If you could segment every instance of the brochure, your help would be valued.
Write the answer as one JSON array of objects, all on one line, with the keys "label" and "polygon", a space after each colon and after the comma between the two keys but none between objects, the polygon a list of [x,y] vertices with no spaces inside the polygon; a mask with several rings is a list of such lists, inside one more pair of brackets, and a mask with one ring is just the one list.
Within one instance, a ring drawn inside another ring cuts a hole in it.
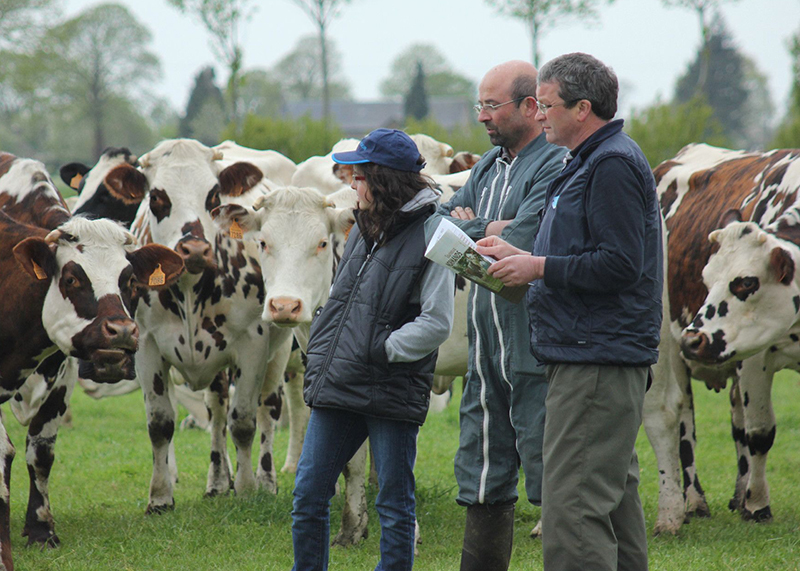
[{"label": "brochure", "polygon": [[497,260],[480,254],[476,250],[476,243],[453,223],[443,218],[437,227],[429,243],[425,253],[425,257],[436,263],[444,266],[464,277],[514,303],[518,303],[526,294],[529,285],[511,287],[505,286],[500,280],[488,274],[488,267]]}]

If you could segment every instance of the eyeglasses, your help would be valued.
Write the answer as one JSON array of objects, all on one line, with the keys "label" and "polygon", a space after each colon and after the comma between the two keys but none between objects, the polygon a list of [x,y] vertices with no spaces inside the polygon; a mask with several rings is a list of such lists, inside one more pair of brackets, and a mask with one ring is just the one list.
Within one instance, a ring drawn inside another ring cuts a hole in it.
[{"label": "eyeglasses", "polygon": [[365,176],[361,175],[353,175],[353,177],[352,177],[354,181],[364,181],[366,180]]},{"label": "eyeglasses", "polygon": [[575,99],[571,101],[567,101],[553,104],[544,104],[539,101],[535,102],[538,109],[543,115],[546,115],[549,110],[554,107],[561,106],[567,106],[576,102]]},{"label": "eyeglasses", "polygon": [[490,104],[486,103],[482,104],[477,104],[473,106],[475,112],[479,114],[482,111],[494,111],[503,106],[511,103],[515,103],[524,100],[527,96],[516,98],[506,102],[498,104]]}]

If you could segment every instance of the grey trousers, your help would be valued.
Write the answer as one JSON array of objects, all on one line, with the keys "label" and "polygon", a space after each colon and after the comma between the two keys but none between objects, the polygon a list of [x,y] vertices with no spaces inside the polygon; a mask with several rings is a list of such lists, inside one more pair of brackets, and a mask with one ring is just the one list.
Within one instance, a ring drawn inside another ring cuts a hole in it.
[{"label": "grey trousers", "polygon": [[545,571],[646,571],[648,567],[646,530],[643,511],[638,492],[639,475],[638,460],[634,447],[643,412],[643,405],[649,367],[625,367],[590,365],[563,364],[548,366],[549,389],[546,401],[547,414],[544,437],[543,522],[543,558]]}]

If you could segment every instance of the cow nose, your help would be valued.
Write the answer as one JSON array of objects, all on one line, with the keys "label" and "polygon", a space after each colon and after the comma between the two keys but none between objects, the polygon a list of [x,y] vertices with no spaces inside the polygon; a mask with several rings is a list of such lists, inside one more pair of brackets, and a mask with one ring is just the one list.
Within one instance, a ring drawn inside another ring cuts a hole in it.
[{"label": "cow nose", "polygon": [[177,245],[176,250],[183,260],[187,271],[194,274],[201,273],[208,267],[212,266],[213,260],[211,246],[207,241],[197,238],[191,238],[182,241]]},{"label": "cow nose", "polygon": [[268,300],[268,307],[271,319],[276,322],[297,322],[303,307],[302,300],[290,297],[275,297]]},{"label": "cow nose", "polygon": [[705,334],[698,331],[693,331],[687,330],[682,334],[680,346],[684,356],[691,359],[696,358],[707,351],[709,344],[709,339]]},{"label": "cow nose", "polygon": [[123,348],[135,350],[138,344],[139,330],[135,322],[129,319],[111,319],[105,321],[102,328],[103,334],[110,346],[118,348]]}]

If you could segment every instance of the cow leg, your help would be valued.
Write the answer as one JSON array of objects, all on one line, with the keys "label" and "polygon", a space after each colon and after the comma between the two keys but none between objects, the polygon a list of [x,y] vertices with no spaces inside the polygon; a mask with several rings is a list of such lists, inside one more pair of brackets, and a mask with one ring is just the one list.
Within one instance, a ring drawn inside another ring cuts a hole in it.
[{"label": "cow leg", "polygon": [[[252,466],[252,446],[256,429],[258,401],[266,370],[266,360],[257,363],[247,362],[238,364],[246,369],[232,368],[232,376],[231,381],[236,387],[231,400],[231,405],[228,415],[228,425],[231,437],[236,449],[236,469],[234,479],[234,491],[238,495],[256,491],[257,485]],[[256,355],[258,350],[263,353],[264,347],[243,347],[243,354]],[[277,488],[274,484],[272,491],[277,493]]]},{"label": "cow leg", "polygon": [[29,497],[25,525],[22,533],[23,537],[28,537],[28,545],[39,544],[53,548],[59,545],[59,540],[54,530],[54,519],[51,512],[49,498],[49,478],[54,460],[54,449],[58,430],[67,411],[70,398],[78,377],[77,362],[75,358],[67,358],[61,365],[51,389],[44,401],[39,407],[29,426],[26,442],[26,458],[30,482]]},{"label": "cow leg", "polygon": [[334,539],[331,545],[347,546],[354,545],[368,536],[368,518],[366,498],[366,464],[368,439],[346,465],[343,471],[345,482],[345,503],[342,514],[342,520],[340,530]]},{"label": "cow leg", "polygon": [[305,404],[303,394],[304,376],[305,368],[300,350],[295,350],[291,354],[286,370],[284,386],[284,392],[286,399],[286,408],[288,412],[290,433],[286,460],[280,472],[287,473],[295,473],[302,449],[310,414],[310,410]]},{"label": "cow leg", "polygon": [[691,399],[691,393],[688,387],[690,380],[685,366],[680,360],[677,346],[668,330],[662,327],[662,342],[659,361],[653,368],[653,382],[645,397],[643,420],[646,433],[656,456],[659,473],[659,510],[653,534],[667,533],[676,534],[685,520],[684,494],[681,486],[679,449],[681,432],[680,423],[683,407],[687,406],[687,399]]},{"label": "cow leg", "polygon": [[227,423],[229,396],[229,379],[226,371],[221,371],[216,376],[214,380],[204,394],[205,405],[209,421],[208,426],[211,436],[210,459],[205,496],[210,497],[228,493],[232,486],[232,481],[227,448]]},{"label": "cow leg", "polygon": [[737,472],[733,496],[729,502],[728,506],[731,511],[742,511],[744,507],[745,492],[750,473],[750,455],[746,445],[745,432],[744,409],[742,403],[739,379],[737,378],[730,389],[731,423],[731,432],[736,451],[737,465]]},{"label": "cow leg", "polygon": [[695,452],[697,443],[696,434],[695,413],[692,390],[692,383],[687,369],[687,383],[685,387],[685,396],[680,415],[680,458],[683,471],[683,486],[685,501],[685,512],[687,517],[710,517],[710,509],[707,503],[704,492],[698,477]]},{"label": "cow leg", "polygon": [[743,362],[739,384],[740,394],[744,412],[745,438],[751,462],[750,473],[744,497],[743,519],[759,522],[768,522],[772,520],[768,484],[766,474],[767,455],[774,443],[776,432],[776,421],[771,401],[771,392],[774,372],[774,368],[769,365],[765,366],[761,357],[757,356]]},{"label": "cow leg", "polygon": [[277,478],[274,457],[274,437],[277,420],[281,417],[283,401],[281,394],[284,375],[292,348],[292,339],[289,335],[276,350],[268,365],[258,402],[257,423],[260,435],[259,454],[256,473],[256,480],[260,488],[277,493]]},{"label": "cow leg", "polygon": [[140,349],[137,355],[137,375],[142,389],[148,421],[148,430],[153,453],[153,470],[149,492],[149,499],[145,514],[158,514],[174,508],[173,481],[169,465],[170,448],[174,434],[175,424],[175,416],[169,379],[169,365],[158,355],[157,351],[149,351],[140,340]]},{"label": "cow leg", "polygon": [[5,429],[2,417],[2,412],[0,409],[0,472],[3,478],[0,488],[0,570],[13,571],[13,565],[11,553],[10,526],[10,487],[11,467],[15,454],[15,449]]}]

